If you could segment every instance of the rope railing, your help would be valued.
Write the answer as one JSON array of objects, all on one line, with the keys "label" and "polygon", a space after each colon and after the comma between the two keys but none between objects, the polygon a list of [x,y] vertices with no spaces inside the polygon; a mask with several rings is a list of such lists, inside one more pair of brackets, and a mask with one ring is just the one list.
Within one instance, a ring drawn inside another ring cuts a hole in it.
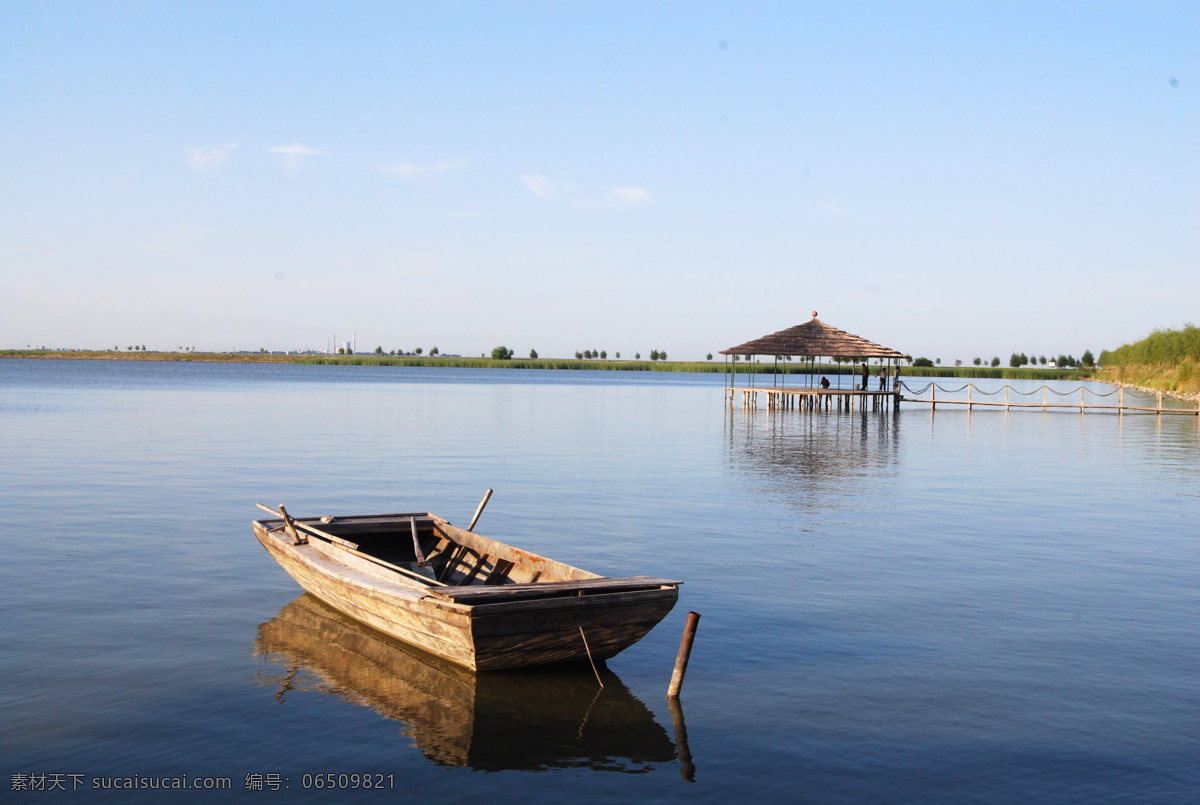
[{"label": "rope railing", "polygon": [[1100,392],[1086,386],[1082,386],[1068,391],[1060,391],[1045,385],[1026,391],[1017,388],[1007,384],[992,391],[986,391],[970,383],[965,384],[957,388],[949,388],[935,382],[930,382],[919,388],[913,388],[905,381],[901,379],[900,384],[905,391],[917,395],[925,393],[932,387],[939,392],[950,394],[960,393],[970,388],[977,394],[984,396],[995,396],[1007,390],[1022,396],[1030,396],[1042,391],[1047,391],[1058,396],[1074,396],[1082,391],[1091,396],[1102,398],[1111,396],[1118,393],[1119,389],[1114,389],[1107,392]]},{"label": "rope railing", "polygon": [[[1116,412],[1200,415],[1200,399],[1195,407],[1187,407],[1187,403],[1164,406],[1164,392],[1157,392],[1154,408],[1144,404],[1143,392],[1134,392],[1132,404],[1126,404],[1123,386],[1103,392],[1086,385],[1063,391],[1045,384],[1031,389],[1021,389],[1007,383],[991,390],[980,389],[973,382],[951,387],[930,380],[919,387],[897,378],[891,391],[881,388],[878,392],[857,388],[845,389],[839,388],[726,386],[725,396],[732,408],[736,393],[741,393],[743,408],[749,410],[757,407],[760,394],[765,397],[768,409],[833,410],[842,411],[892,408],[896,411],[902,402],[929,404],[934,411],[939,406],[965,406],[969,412],[975,407],[1040,410],[1077,410],[1082,414],[1088,410]],[[1117,401],[1104,403],[1104,399],[1119,395]],[[1029,399],[1040,392],[1040,400]]]},{"label": "rope railing", "polygon": [[[965,405],[969,409],[975,406],[1012,408],[1051,409],[1079,409],[1081,413],[1086,409],[1161,413],[1200,415],[1200,400],[1195,408],[1176,406],[1163,407],[1163,394],[1159,391],[1155,407],[1127,405],[1124,400],[1124,388],[1116,388],[1103,392],[1085,385],[1063,391],[1045,384],[1033,389],[1023,390],[1007,384],[987,392],[970,383],[954,388],[931,381],[918,388],[900,379],[898,389],[910,395],[902,400],[930,404],[934,409],[938,405]],[[1042,397],[1040,402],[1010,402],[1010,394],[1026,399],[1040,393]],[[1076,401],[1068,402],[1047,402],[1049,394],[1059,398],[1073,397]],[[1116,404],[1100,405],[1099,401],[1119,394]],[[993,398],[1003,393],[1004,401],[980,401],[977,397]],[[920,399],[927,392],[931,392],[928,398]],[[964,399],[961,393],[965,390],[967,394]],[[949,396],[939,397],[939,393]]]}]

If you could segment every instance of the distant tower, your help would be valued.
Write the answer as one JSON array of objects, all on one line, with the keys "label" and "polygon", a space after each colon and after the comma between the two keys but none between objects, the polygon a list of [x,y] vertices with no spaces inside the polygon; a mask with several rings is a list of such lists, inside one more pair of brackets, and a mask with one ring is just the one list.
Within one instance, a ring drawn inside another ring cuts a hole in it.
[{"label": "distant tower", "polygon": [[357,353],[356,344],[356,332],[352,332],[351,347],[351,352]]}]

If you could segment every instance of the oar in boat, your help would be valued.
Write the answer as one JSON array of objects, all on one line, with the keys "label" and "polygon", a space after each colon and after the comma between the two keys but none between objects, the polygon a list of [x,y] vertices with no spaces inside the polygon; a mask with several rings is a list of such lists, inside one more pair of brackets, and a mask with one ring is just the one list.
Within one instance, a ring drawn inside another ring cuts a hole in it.
[{"label": "oar in boat", "polygon": [[290,524],[289,534],[298,540],[295,529],[300,529],[329,541],[354,550],[358,548],[358,544],[340,538],[302,522],[297,522],[287,514],[281,504],[279,512],[260,503],[256,503],[257,507],[284,520],[285,528]]},{"label": "oar in boat", "polygon": [[485,493],[466,531],[470,532],[472,531],[489,500],[493,492],[492,488],[488,488]]},{"label": "oar in boat", "polygon": [[420,546],[415,518],[413,516],[410,520],[410,524],[415,556],[417,561],[418,567],[422,568],[426,567],[426,560]]}]

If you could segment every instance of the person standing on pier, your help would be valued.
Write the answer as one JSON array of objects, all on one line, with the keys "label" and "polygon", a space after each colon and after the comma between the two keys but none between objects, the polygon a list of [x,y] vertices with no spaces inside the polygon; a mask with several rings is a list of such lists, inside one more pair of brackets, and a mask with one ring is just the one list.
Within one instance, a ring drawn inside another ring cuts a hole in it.
[{"label": "person standing on pier", "polygon": [[863,392],[868,389],[869,371],[866,361],[862,362],[862,382],[860,388]]},{"label": "person standing on pier", "polygon": [[878,373],[879,389],[882,392],[886,391],[887,385],[887,376],[885,367],[881,366]]}]

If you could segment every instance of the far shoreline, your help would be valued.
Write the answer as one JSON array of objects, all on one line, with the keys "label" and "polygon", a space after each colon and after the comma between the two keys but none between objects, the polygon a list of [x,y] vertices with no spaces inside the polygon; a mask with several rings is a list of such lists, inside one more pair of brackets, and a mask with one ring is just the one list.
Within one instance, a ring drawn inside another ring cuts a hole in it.
[{"label": "far shoreline", "polygon": [[[46,360],[91,360],[212,363],[254,363],[310,365],[412,366],[416,367],[607,371],[646,371],[724,374],[732,367],[737,375],[746,375],[749,368],[745,363],[726,364],[724,360],[704,361],[667,361],[555,358],[497,360],[484,357],[477,358],[360,353],[345,355],[257,352],[233,353],[191,352],[133,352],[70,350],[0,350],[0,358]],[[967,366],[908,367],[902,367],[901,376],[995,379],[1097,380],[1094,370],[1054,368]],[[817,364],[816,374],[852,376],[860,373],[858,363]],[[781,361],[778,365],[779,374],[807,374],[808,370],[804,365]],[[772,362],[755,362],[753,372],[759,375],[772,375],[776,365]]]}]

